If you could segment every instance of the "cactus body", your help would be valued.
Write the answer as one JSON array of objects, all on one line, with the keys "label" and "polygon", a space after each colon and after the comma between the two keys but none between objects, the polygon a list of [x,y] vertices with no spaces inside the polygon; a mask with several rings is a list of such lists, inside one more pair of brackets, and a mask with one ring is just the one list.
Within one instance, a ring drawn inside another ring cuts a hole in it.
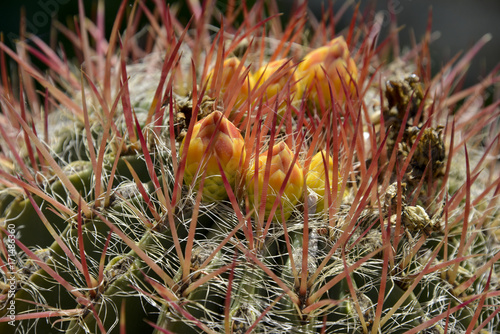
[{"label": "cactus body", "polygon": [[[114,27],[126,27],[124,34],[113,28],[108,42],[101,31],[104,2],[98,2],[95,24],[80,14],[76,33],[58,24],[59,30],[73,42],[80,63],[73,64],[35,36],[11,49],[0,40],[0,329],[0,333],[337,333],[500,333],[499,224],[499,103],[490,92],[499,78],[494,72],[472,88],[460,88],[465,66],[489,37],[483,37],[461,61],[450,64],[432,78],[427,70],[430,31],[422,43],[393,60],[385,56],[400,49],[393,37],[376,47],[379,25],[369,17],[355,16],[349,30],[337,30],[328,14],[319,21],[308,21],[306,2],[297,5],[290,17],[276,15],[278,0],[257,1],[254,8],[241,1],[222,10],[220,2],[188,2],[194,18],[187,29],[182,28],[182,7],[140,0],[131,10],[123,0]],[[143,30],[142,14],[150,21]],[[9,72],[11,60],[19,69]],[[38,69],[42,62],[49,70]],[[281,18],[290,22],[282,27]]]}]

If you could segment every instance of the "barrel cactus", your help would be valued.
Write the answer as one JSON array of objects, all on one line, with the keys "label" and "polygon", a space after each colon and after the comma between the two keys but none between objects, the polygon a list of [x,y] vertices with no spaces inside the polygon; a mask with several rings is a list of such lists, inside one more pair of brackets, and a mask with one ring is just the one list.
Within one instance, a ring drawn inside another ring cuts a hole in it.
[{"label": "barrel cactus", "polygon": [[81,0],[76,32],[56,23],[57,32],[74,43],[76,60],[68,60],[63,50],[53,50],[36,36],[22,36],[15,52],[0,41],[0,333],[498,333],[500,329],[500,249],[499,102],[491,93],[500,78],[496,70],[472,87],[462,89],[459,83],[471,59],[490,37],[486,35],[468,52],[431,77],[429,51],[430,29],[422,42],[401,54],[395,38],[376,43],[381,20],[355,15],[348,29],[336,32],[331,14],[318,21],[308,19],[307,2],[298,3],[286,20],[281,22],[276,1],[256,1],[252,7],[232,1],[223,11],[215,1],[187,2],[193,18],[184,24],[177,15],[180,5],[154,1],[122,2],[107,41],[101,31],[105,7],[99,2],[96,23],[85,17]]}]

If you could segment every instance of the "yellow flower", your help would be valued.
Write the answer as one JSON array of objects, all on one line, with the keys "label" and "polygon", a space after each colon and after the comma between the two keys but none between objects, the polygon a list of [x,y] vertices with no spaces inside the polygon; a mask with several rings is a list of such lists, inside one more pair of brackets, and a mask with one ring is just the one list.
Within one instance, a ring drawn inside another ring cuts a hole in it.
[{"label": "yellow flower", "polygon": [[295,68],[289,60],[285,59],[273,61],[259,68],[253,75],[253,81],[261,87],[264,86],[266,89],[264,95],[269,99],[283,90],[287,93],[294,94],[296,90],[296,83],[298,79],[297,75],[295,73]]},{"label": "yellow flower", "polygon": [[[249,198],[256,213],[258,213],[264,187],[267,186],[267,194],[265,202],[265,216],[267,220],[275,201],[284,182],[287,172],[292,168],[290,176],[284,189],[283,195],[280,200],[281,204],[276,210],[274,218],[275,221],[281,221],[281,210],[283,210],[283,215],[285,220],[289,217],[298,202],[302,196],[304,179],[302,169],[297,161],[292,167],[292,163],[294,155],[285,142],[280,142],[272,147],[272,154],[270,164],[270,171],[268,183],[264,184],[267,159],[267,151],[259,156],[258,161],[258,173],[255,172],[255,163],[252,162],[246,177],[246,187]],[[255,179],[257,176],[257,189],[255,189]],[[257,202],[254,202],[256,192],[257,194]]]},{"label": "yellow flower", "polygon": [[[184,183],[190,186],[195,182],[195,190],[199,187],[201,175],[206,171],[202,200],[206,201],[221,200],[228,198],[218,164],[218,160],[230,185],[234,191],[239,174],[240,168],[245,158],[245,153],[244,140],[239,131],[233,124],[218,111],[215,111],[195,124],[190,142],[189,141],[184,176]],[[181,145],[180,149],[181,157],[184,148],[185,138]],[[215,132],[215,136],[211,145],[210,141]]]},{"label": "yellow flower", "polygon": [[358,77],[358,73],[356,65],[354,61],[350,56],[347,44],[342,36],[332,40],[325,46],[316,49],[307,54],[304,59],[298,66],[297,72],[300,79],[301,93],[305,95],[317,104],[319,103],[318,85],[326,107],[332,106],[330,94],[329,81],[330,81],[334,99],[341,103],[346,98],[340,77],[342,78],[347,88],[348,93],[352,96],[356,95],[355,83]]},{"label": "yellow flower", "polygon": [[[233,93],[224,100],[229,103],[232,98],[232,94],[236,93],[238,96],[235,103],[234,108],[241,106],[248,98],[249,94],[249,89],[251,90],[254,85],[253,79],[251,75],[245,73],[246,68],[243,66],[240,67],[240,62],[238,58],[234,57],[225,59],[222,65],[222,70],[221,74],[215,72],[215,68],[208,74],[207,93],[210,96],[215,97],[217,88],[220,87],[220,95],[223,96],[226,92]],[[215,78],[216,83],[213,82]]]},{"label": "yellow flower", "polygon": [[[327,155],[325,151],[321,152],[318,152],[312,159],[306,179],[306,184],[310,191],[315,193],[318,197],[316,204],[316,208],[315,212],[320,212],[329,206],[328,199],[328,194],[325,195],[326,185],[326,181],[325,162],[328,169],[328,178],[330,194],[334,188],[333,183],[333,171],[334,169],[332,157]],[[339,193],[341,189],[341,181],[340,174],[338,171],[337,188]]]}]

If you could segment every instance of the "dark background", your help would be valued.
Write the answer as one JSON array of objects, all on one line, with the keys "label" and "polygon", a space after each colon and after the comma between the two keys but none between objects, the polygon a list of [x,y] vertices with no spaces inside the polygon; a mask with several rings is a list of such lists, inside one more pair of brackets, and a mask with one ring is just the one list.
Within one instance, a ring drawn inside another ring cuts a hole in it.
[{"label": "dark background", "polygon": [[[431,45],[431,54],[433,58],[433,68],[438,69],[458,52],[467,50],[481,37],[487,33],[492,33],[492,39],[472,62],[466,84],[470,85],[486,75],[490,71],[500,62],[500,0],[390,0],[397,15],[399,25],[404,27],[399,36],[401,45],[410,45],[410,31],[413,30],[418,42],[425,32],[429,10],[432,5],[433,19],[432,30],[440,33],[440,38]],[[25,8],[28,31],[47,41],[49,40],[50,23],[53,16],[60,21],[69,24],[78,11],[78,0],[0,0],[0,31],[4,31],[4,39],[10,47],[14,47],[13,43],[18,37],[21,8]],[[117,0],[105,0],[107,17],[106,24],[106,33],[110,32],[114,16],[121,1]],[[388,0],[377,1],[376,9],[382,11],[387,20],[389,15]],[[319,13],[325,1],[311,0],[308,4],[312,11]],[[96,0],[84,0],[87,16],[95,11]],[[339,29],[348,25],[352,14],[350,9],[338,24]],[[291,7],[291,1],[285,0],[277,0],[279,6],[285,11]],[[361,10],[374,1],[366,0],[361,0]],[[335,1],[335,7],[339,8],[343,1]],[[224,6],[224,1],[218,1],[217,6]],[[384,27],[387,31],[388,20]],[[130,0],[130,6],[134,1]]]}]

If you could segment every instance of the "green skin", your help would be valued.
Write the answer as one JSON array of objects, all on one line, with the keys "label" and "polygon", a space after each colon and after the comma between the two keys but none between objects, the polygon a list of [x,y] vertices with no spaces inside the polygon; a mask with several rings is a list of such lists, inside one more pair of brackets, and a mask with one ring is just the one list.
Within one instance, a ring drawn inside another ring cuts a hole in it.
[{"label": "green skin", "polygon": [[[30,222],[29,227],[30,233],[21,233],[21,242],[27,246],[47,247],[50,254],[47,264],[70,283],[74,280],[70,273],[58,270],[54,260],[64,263],[65,255],[63,251],[44,226],[35,210],[28,199],[10,196],[3,197],[2,206],[6,220],[15,225],[15,229],[22,232],[26,227],[26,222]],[[37,293],[41,294],[45,300],[47,305],[58,305],[61,309],[78,307],[73,296],[62,289],[61,293],[55,294],[51,292],[54,288],[54,282],[43,269],[39,269],[23,279],[30,284],[15,293],[16,307],[16,314],[33,309],[33,305],[25,301],[35,301],[29,291],[31,286],[38,286]],[[97,262],[102,252],[92,241],[92,234],[98,233],[104,239],[107,235],[110,229],[103,223],[95,220],[82,225],[84,240],[84,246],[87,256],[92,256]],[[41,204],[43,200],[35,196],[34,199],[38,206],[42,208],[42,212],[48,220],[64,240],[77,238],[76,222],[72,226]],[[118,163],[116,176],[131,178],[131,174],[123,160],[126,159],[142,177],[143,181],[148,179],[146,168],[143,161],[133,156],[121,158]],[[92,177],[92,170],[84,168],[84,170],[68,177],[77,190],[84,192],[90,188],[90,181]],[[124,286],[131,291],[127,281],[127,275],[123,275],[123,278],[117,280],[107,288],[105,293],[114,297],[114,290],[121,290]],[[65,198],[67,194],[61,182],[57,180],[50,185],[48,194],[54,197]],[[39,332],[52,333],[51,322],[38,321],[36,327]],[[0,325],[1,333],[9,333],[16,328],[3,321]],[[128,276],[134,274],[143,278],[142,274],[138,275],[138,268],[143,268],[144,264],[136,263],[132,266]],[[135,309],[133,305],[140,306],[140,300],[136,297],[134,303],[129,302],[126,308]],[[132,324],[140,324],[140,329],[147,326],[139,316]],[[125,206],[115,205],[114,210],[119,212],[124,210]],[[109,171],[115,158],[109,157],[110,164],[104,167]],[[115,297],[111,298],[117,304],[121,304],[121,299]],[[8,309],[0,310],[0,317],[4,315]],[[76,255],[80,251],[76,248],[72,248]],[[51,289],[51,291],[44,291],[44,289]],[[135,204],[136,208],[141,204]],[[139,315],[135,311],[133,315]],[[91,272],[96,272],[90,268]]]}]

